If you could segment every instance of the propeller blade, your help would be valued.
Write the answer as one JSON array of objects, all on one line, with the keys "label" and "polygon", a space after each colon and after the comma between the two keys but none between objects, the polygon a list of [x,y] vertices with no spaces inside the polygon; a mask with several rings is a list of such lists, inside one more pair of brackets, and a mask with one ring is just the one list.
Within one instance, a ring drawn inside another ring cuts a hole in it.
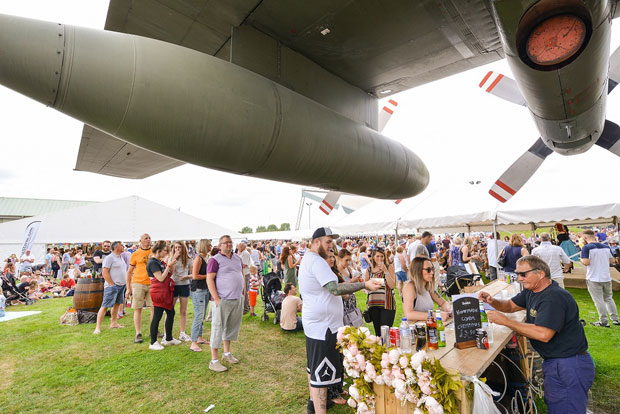
[{"label": "propeller blade", "polygon": [[401,201],[402,203],[403,199],[399,199],[395,201],[396,206],[397,205],[400,204]]},{"label": "propeller blade", "polygon": [[542,164],[546,157],[554,152],[545,145],[540,137],[529,149],[510,166],[494,184],[488,193],[498,200],[503,203],[510,199],[530,178]]},{"label": "propeller blade", "polygon": [[595,144],[609,151],[618,156],[620,156],[620,126],[606,119],[603,132],[599,138]]},{"label": "propeller blade", "polygon": [[487,92],[498,97],[513,103],[523,106],[528,106],[518,87],[516,81],[502,74],[489,71],[482,80],[478,86]]},{"label": "propeller blade", "polygon": [[382,108],[379,114],[378,125],[378,132],[382,132],[385,127],[396,109],[399,103],[394,100],[390,99],[386,105]]},{"label": "propeller blade", "polygon": [[319,208],[324,214],[329,215],[333,209],[341,195],[341,192],[331,191],[326,194],[319,207]]}]

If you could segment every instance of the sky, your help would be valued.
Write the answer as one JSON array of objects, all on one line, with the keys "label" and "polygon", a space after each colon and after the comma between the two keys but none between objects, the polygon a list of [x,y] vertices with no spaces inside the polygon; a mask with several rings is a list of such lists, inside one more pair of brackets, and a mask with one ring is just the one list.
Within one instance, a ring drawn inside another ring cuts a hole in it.
[{"label": "sky", "polygon": [[[294,228],[301,199],[301,186],[224,173],[187,164],[142,180],[130,180],[74,171],[83,123],[0,86],[0,135],[2,142],[0,170],[0,196],[103,201],[136,195],[238,231],[244,226],[290,223]],[[477,85],[490,69],[512,76],[506,61],[499,61],[392,96],[400,104],[383,134],[406,145],[423,159],[431,175],[428,191],[461,191],[470,187],[475,197],[490,197],[485,191],[539,136],[527,109],[501,100],[482,91]],[[600,198],[602,193],[611,191],[620,195],[617,184],[620,158],[595,146],[584,154],[568,157],[552,154],[534,176],[511,201],[536,204],[538,198],[545,197],[551,187],[566,193],[566,204],[582,204]],[[0,0],[0,13],[103,29],[109,1],[96,0]],[[311,206],[304,206],[301,228],[337,223],[345,214],[336,211],[328,217],[318,210],[319,203],[313,202]],[[620,98],[613,93],[608,98],[608,119],[620,123]],[[620,31],[615,26],[612,35],[612,51],[620,45]],[[472,180],[482,182],[474,189],[468,182]],[[602,177],[593,183],[592,174]]]}]

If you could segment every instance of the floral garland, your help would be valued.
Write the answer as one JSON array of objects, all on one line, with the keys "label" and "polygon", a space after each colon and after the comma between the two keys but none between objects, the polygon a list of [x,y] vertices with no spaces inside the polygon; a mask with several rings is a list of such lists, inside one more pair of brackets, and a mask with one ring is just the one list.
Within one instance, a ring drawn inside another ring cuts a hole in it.
[{"label": "floral garland", "polygon": [[446,371],[437,360],[432,360],[423,350],[412,354],[402,353],[396,348],[385,349],[379,337],[370,334],[369,328],[363,327],[358,329],[349,326],[339,328],[337,336],[338,344],[344,355],[344,367],[350,382],[348,405],[357,409],[357,414],[375,414],[376,397],[371,384],[386,385],[403,405],[409,402],[416,405],[415,414],[459,414],[455,393],[461,386],[460,381]]}]

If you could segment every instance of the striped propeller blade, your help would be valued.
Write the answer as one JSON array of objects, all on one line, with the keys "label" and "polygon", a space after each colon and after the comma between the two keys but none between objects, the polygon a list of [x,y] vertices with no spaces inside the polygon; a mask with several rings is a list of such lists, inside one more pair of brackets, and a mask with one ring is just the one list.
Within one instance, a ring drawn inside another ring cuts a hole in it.
[{"label": "striped propeller blade", "polygon": [[489,71],[482,80],[479,85],[480,88],[491,94],[508,101],[523,106],[528,106],[518,87],[516,81],[500,73]]},{"label": "striped propeller blade", "polygon": [[499,201],[503,203],[507,201],[516,194],[531,177],[542,164],[546,157],[554,152],[546,146],[540,137],[528,151],[527,151],[511,165],[493,185],[488,193]]},{"label": "striped propeller blade", "polygon": [[381,110],[379,114],[378,125],[378,132],[382,132],[383,130],[394,113],[399,103],[391,98]]},{"label": "striped propeller blade", "polygon": [[331,191],[326,194],[319,207],[319,208],[324,214],[329,215],[332,211],[336,205],[339,198],[341,197],[341,192]]}]

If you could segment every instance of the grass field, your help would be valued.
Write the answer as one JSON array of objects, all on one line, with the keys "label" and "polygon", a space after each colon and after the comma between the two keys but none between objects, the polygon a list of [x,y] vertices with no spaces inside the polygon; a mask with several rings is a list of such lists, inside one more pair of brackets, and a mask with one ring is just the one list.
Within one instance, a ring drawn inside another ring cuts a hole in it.
[{"label": "grass field", "polygon": [[[158,351],[149,351],[147,343],[134,345],[131,314],[120,321],[127,327],[119,330],[107,330],[107,317],[101,335],[91,335],[95,325],[59,326],[59,319],[71,302],[69,298],[43,300],[32,306],[9,307],[9,311],[38,310],[43,313],[28,317],[0,323],[0,413],[132,413],[139,412],[200,413],[212,403],[216,407],[209,413],[304,413],[307,396],[307,378],[305,372],[305,350],[303,333],[285,334],[270,321],[261,323],[260,318],[244,316],[239,342],[233,344],[233,354],[241,360],[240,364],[230,367],[228,372],[217,374],[208,369],[210,352],[195,353],[188,351],[188,343]],[[597,364],[597,375],[593,393],[597,407],[609,413],[617,412],[620,400],[620,327],[609,329],[586,327],[591,353]],[[586,290],[570,290],[578,302],[584,319],[589,320],[594,307]],[[346,406],[331,408],[330,413],[353,413],[352,409]],[[362,308],[366,297],[358,292],[358,303]],[[143,333],[148,332],[146,311]],[[173,334],[178,335],[178,319]],[[206,337],[211,326],[206,324]],[[620,302],[620,295],[616,293],[616,302]],[[399,306],[397,318],[403,313]]]}]

